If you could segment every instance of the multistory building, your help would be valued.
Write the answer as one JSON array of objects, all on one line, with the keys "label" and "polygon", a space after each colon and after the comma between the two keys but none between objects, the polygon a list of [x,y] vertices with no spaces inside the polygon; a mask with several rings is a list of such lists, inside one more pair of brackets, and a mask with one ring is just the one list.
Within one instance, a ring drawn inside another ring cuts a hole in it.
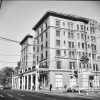
[{"label": "multistory building", "polygon": [[[28,34],[28,36],[27,34],[21,42],[20,41],[21,49],[21,59],[20,64],[19,68],[20,67],[17,71],[17,73],[15,73],[13,74],[12,83],[12,88],[15,89],[31,89],[32,91],[32,87],[35,82],[30,81],[33,79],[34,79],[34,71],[32,70],[35,70],[35,64],[36,66],[35,59],[35,40],[32,35]],[[15,71],[16,72],[16,68]]]},{"label": "multistory building", "polygon": [[[48,72],[43,71],[45,75],[42,74],[45,78],[45,82],[47,80],[48,82],[52,84],[54,89],[61,89],[65,86],[63,85],[74,86],[80,84],[81,88],[86,88],[90,87],[90,84],[94,84],[95,86],[95,83],[89,81],[88,79],[90,74],[94,75],[94,71],[99,71],[98,65],[96,61],[96,51],[97,53],[96,44],[96,34],[97,21],[87,18],[79,17],[81,16],[70,15],[59,13],[52,11],[48,11],[37,23],[33,28],[34,31],[35,29],[36,35],[36,44],[38,44],[40,46],[36,48],[37,56],[37,61],[40,65],[40,70],[43,69],[42,64],[44,67],[44,65],[48,66],[45,68],[48,69],[49,69],[49,73],[48,70],[46,71]],[[82,64],[79,59],[77,64],[77,55],[80,60],[82,56],[87,56],[89,60],[87,64]],[[80,74],[80,79],[76,78],[75,75],[74,71],[78,71]],[[95,78],[94,81],[96,80],[99,88],[99,80],[97,81]],[[80,83],[77,81],[80,80]],[[99,78],[99,76],[98,75],[98,80]],[[41,77],[41,73],[40,76]]]},{"label": "multistory building", "polygon": [[[20,89],[33,89],[32,86],[36,87],[36,75],[37,71],[36,69],[36,65],[39,65],[38,72],[38,83],[39,81],[38,87],[43,88],[41,89],[49,88],[50,83],[52,84],[52,88],[55,89],[63,89],[65,84],[69,87],[77,86],[78,85],[82,89],[91,89],[91,87],[96,88],[94,89],[100,88],[100,77],[99,64],[97,61],[97,56],[98,48],[97,43],[98,45],[97,36],[100,31],[98,31],[98,22],[92,19],[82,17],[74,15],[68,14],[64,14],[52,11],[47,11],[43,16],[36,24],[32,29],[35,31],[35,39],[31,38],[33,39],[30,44],[31,44],[33,40],[35,41],[35,45],[31,46],[26,46],[28,40],[26,39],[31,39],[30,36],[29,36],[21,41],[22,51],[20,71],[18,75],[18,77],[20,76],[19,82],[20,86]],[[83,62],[82,60],[81,60],[84,56],[88,58],[88,61]],[[26,51],[28,50],[25,51],[25,47],[27,47],[30,52],[29,54],[24,52],[28,52]],[[29,55],[32,54],[33,56],[33,52],[34,54],[33,58]],[[93,79],[89,79],[92,75]],[[34,66],[33,64],[32,62],[34,62]]]}]

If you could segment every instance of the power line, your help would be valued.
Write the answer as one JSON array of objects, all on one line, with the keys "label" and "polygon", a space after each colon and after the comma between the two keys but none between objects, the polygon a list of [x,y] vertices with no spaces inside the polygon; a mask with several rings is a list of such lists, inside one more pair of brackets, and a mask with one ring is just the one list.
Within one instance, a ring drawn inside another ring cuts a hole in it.
[{"label": "power line", "polygon": [[9,55],[0,53],[1,56],[21,56],[19,55]]},{"label": "power line", "polygon": [[2,39],[6,41],[15,42],[15,43],[19,43],[21,42],[10,39],[2,37],[0,37]]},{"label": "power line", "polygon": [[[4,39],[8,41],[11,41],[11,42],[17,42],[17,43],[20,43],[21,42],[15,41],[15,40],[7,39],[7,38],[0,37],[1,39]],[[70,54],[69,53],[68,54],[56,59],[56,60],[53,60],[49,62],[55,61],[62,58]],[[5,56],[18,56],[18,55],[4,55],[4,54],[0,54]],[[0,62],[4,62],[4,63],[16,63],[16,62],[5,62],[5,61],[0,61]],[[44,48],[49,48],[49,49],[57,49],[58,48],[44,47]],[[76,46],[77,47],[78,45],[75,46],[73,49],[71,49],[71,50],[77,50]],[[61,49],[61,50],[70,50],[70,49]],[[92,40],[86,41],[85,42],[88,42]],[[100,37],[96,37],[96,40],[97,38],[100,38]],[[34,45],[28,44],[32,46],[34,46]],[[55,53],[52,53],[52,54],[55,54]],[[75,48],[76,48],[76,49]],[[97,53],[96,53],[97,54]],[[70,58],[69,58],[70,59]]]},{"label": "power line", "polygon": [[7,63],[19,63],[17,62],[12,62],[0,61],[0,62]]}]

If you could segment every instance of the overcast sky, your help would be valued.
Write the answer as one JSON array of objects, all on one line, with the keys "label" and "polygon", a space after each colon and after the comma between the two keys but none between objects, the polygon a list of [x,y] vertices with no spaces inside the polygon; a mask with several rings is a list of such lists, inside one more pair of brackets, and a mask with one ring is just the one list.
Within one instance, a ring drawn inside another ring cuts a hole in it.
[{"label": "overcast sky", "polygon": [[[3,0],[2,7],[0,10],[0,37],[3,37],[11,39],[18,41],[21,41],[27,33],[28,34],[34,34],[34,32],[32,29],[32,28],[43,15],[47,10],[51,10],[64,13],[70,14],[74,14],[80,16],[89,18],[97,20],[99,23],[100,21],[100,2],[98,1],[6,1],[8,0],[4,1]],[[18,62],[20,59],[20,53],[21,49],[19,44],[6,41],[0,39],[0,61],[4,61],[5,62],[0,62],[0,69],[3,67],[7,66],[11,66],[16,67],[17,64],[15,63],[3,63],[6,62]],[[16,56],[13,56],[14,55]]]}]

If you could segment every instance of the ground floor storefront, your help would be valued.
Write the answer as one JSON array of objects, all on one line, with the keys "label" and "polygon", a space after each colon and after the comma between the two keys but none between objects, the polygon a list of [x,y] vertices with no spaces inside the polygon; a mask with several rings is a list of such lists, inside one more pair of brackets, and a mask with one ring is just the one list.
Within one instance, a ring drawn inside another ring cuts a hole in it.
[{"label": "ground floor storefront", "polygon": [[[48,89],[50,88],[50,84],[52,84],[52,89],[57,90],[63,90],[66,84],[67,89],[69,87],[77,86],[80,85],[80,88],[86,89],[90,89],[94,88],[95,89],[99,89],[100,87],[100,75],[96,73],[95,75],[94,73],[94,78],[91,82],[89,79],[89,73],[83,72],[84,73],[80,73],[79,80],[77,76],[76,78],[72,73],[72,72],[64,70],[49,70],[49,71],[47,70],[43,71],[45,70],[40,70],[37,74],[36,71],[31,72],[27,73],[20,74],[15,76],[13,76],[12,81],[12,88],[15,89],[30,90],[35,90],[35,89],[37,85],[38,89]],[[36,80],[36,74],[38,78],[37,79],[37,83]],[[72,78],[72,74],[73,76]]]}]

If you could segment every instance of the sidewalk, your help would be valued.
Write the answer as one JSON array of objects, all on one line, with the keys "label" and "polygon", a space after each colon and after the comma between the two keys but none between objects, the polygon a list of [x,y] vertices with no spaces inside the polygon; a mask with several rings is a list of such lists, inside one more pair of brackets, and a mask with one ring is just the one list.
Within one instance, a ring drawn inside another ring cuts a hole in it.
[{"label": "sidewalk", "polygon": [[[80,95],[77,92],[76,93],[68,92],[67,93],[63,91],[60,91],[60,90],[52,90],[52,91],[49,91],[49,90],[38,90],[38,91],[35,91],[35,90],[22,90],[22,91],[35,92],[35,93],[37,92],[37,93],[40,93],[40,94],[48,94],[48,95],[58,95],[58,96],[64,96],[64,97],[81,97],[81,98],[88,98],[89,99],[95,100],[96,99],[96,100],[100,100],[100,93],[92,93],[92,92],[89,92],[87,96],[87,93],[80,93]],[[96,99],[97,98],[97,99]]]},{"label": "sidewalk", "polygon": [[86,98],[94,100],[97,99],[95,100],[100,100],[100,93],[95,93],[89,92],[87,96],[87,93],[80,93],[80,96],[79,93],[75,92],[77,93],[67,92],[67,93],[62,91],[58,91],[60,90],[56,91],[58,90],[46,91],[41,90],[37,92],[47,94],[51,95],[55,95],[69,97],[77,97]]}]

